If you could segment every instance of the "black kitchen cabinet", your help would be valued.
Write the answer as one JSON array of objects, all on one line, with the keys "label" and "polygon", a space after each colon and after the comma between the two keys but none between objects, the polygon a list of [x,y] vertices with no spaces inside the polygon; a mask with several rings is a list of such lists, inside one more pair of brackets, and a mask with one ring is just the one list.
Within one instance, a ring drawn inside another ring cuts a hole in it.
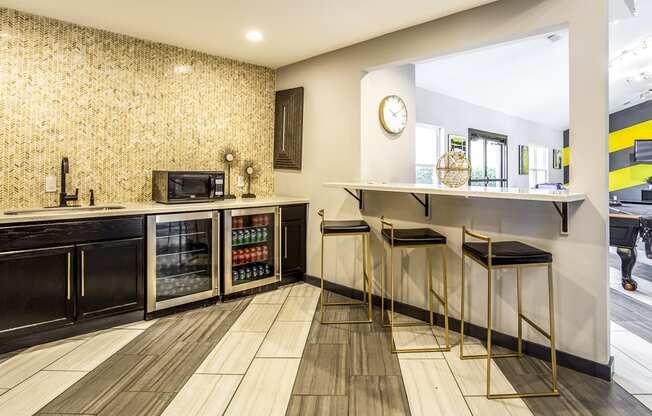
[{"label": "black kitchen cabinet", "polygon": [[144,308],[144,264],[143,255],[144,247],[143,238],[134,238],[122,240],[84,244],[77,246],[77,293],[78,305],[77,320],[83,320]]},{"label": "black kitchen cabinet", "polygon": [[306,204],[285,206],[281,208],[281,264],[283,277],[295,277],[300,278],[306,273]]},{"label": "black kitchen cabinet", "polygon": [[0,336],[9,338],[65,326],[74,323],[74,246],[64,246],[51,248],[14,251],[0,253]]}]

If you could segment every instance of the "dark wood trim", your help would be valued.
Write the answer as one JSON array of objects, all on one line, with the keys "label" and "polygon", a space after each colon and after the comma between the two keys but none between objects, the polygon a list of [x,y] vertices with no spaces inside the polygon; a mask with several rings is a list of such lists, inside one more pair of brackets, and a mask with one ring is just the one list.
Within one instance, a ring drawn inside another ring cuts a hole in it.
[{"label": "dark wood trim", "polygon": [[274,169],[278,169],[301,170],[302,164],[303,111],[304,91],[303,87],[299,87],[276,92],[275,105],[274,148]]},{"label": "dark wood trim", "polygon": [[[603,364],[562,351],[557,350],[557,361],[559,365],[582,373],[608,381],[612,381],[613,365],[613,356],[607,364]],[[523,344],[523,350],[525,354],[544,361],[550,361],[550,347],[525,340]],[[402,314],[424,321],[428,321],[428,311],[415,306],[400,302],[394,302],[395,311]],[[326,281],[324,285],[325,289],[341,295],[356,299],[362,298],[362,291],[332,282]],[[493,331],[492,344],[513,350],[517,350],[517,338],[497,331]],[[486,342],[486,328],[465,321],[465,334]],[[320,287],[320,279],[314,276],[304,275],[304,282]],[[460,325],[459,319],[449,317],[449,328],[459,333]],[[435,323],[439,326],[443,326],[443,315],[435,313]],[[375,305],[380,306],[380,299],[377,295],[372,298]]]}]

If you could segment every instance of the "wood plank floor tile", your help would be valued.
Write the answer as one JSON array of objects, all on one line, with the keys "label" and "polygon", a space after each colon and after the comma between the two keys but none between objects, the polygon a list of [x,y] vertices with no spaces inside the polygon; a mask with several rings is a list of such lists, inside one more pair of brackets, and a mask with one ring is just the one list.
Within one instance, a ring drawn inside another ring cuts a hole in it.
[{"label": "wood plank floor tile", "polygon": [[123,392],[101,412],[97,416],[159,416],[172,398],[172,394],[168,393],[140,392]]},{"label": "wood plank floor tile", "polygon": [[214,374],[244,374],[251,363],[265,337],[265,332],[228,332],[216,347],[207,356],[196,370],[195,373]]},{"label": "wood plank floor tile", "polygon": [[622,352],[641,365],[652,371],[652,349],[649,342],[635,334],[628,331],[616,331],[611,334],[611,344]]},{"label": "wood plank floor tile", "polygon": [[152,320],[147,320],[139,321],[134,323],[122,325],[115,327],[117,329],[128,329],[145,330],[152,326],[153,325],[159,320],[155,319],[150,319]]},{"label": "wood plank floor tile", "polygon": [[403,388],[403,383],[401,377],[397,376],[352,376],[350,380],[349,415],[362,415],[403,416],[410,414],[408,401]]},{"label": "wood plank floor tile", "polygon": [[232,331],[259,332],[267,332],[273,323],[282,305],[274,304],[249,304],[249,306],[245,309],[231,328]]},{"label": "wood plank floor tile", "polygon": [[349,365],[348,346],[339,344],[307,344],[304,350],[304,354],[301,363],[297,377],[297,381],[294,387],[293,394],[310,395],[343,395],[347,394],[348,384],[348,379],[350,374]]},{"label": "wood plank floor tile", "polygon": [[532,416],[532,413],[523,400],[519,399],[490,400],[485,397],[476,396],[472,397],[467,397],[466,400],[474,416]]},{"label": "wood plank floor tile", "polygon": [[[486,394],[486,359],[461,360],[459,357],[459,344],[452,348],[450,352],[445,352],[444,355],[461,390],[464,396],[475,395],[482,395]],[[493,394],[514,393],[516,392],[501,371],[495,361],[492,361],[491,384],[491,390]],[[465,345],[465,354],[486,354],[486,350],[484,346],[477,344]]]},{"label": "wood plank floor tile", "polygon": [[277,318],[278,321],[300,321],[311,322],[313,318],[318,300],[318,297],[288,297],[280,311]]},{"label": "wood plank floor tile", "polygon": [[13,356],[0,364],[0,388],[11,388],[15,386],[38,372],[81,345],[86,341],[83,340],[62,340],[28,348],[19,354]]},{"label": "wood plank floor tile", "polygon": [[78,371],[40,371],[9,391],[0,396],[0,415],[13,416],[30,416],[34,414],[45,405],[83,377],[87,373]]},{"label": "wood plank floor tile", "polygon": [[300,359],[278,359],[256,358],[253,362],[249,370],[243,379],[225,413],[225,416],[281,416],[285,415],[299,365]]},{"label": "wood plank floor tile", "polygon": [[50,370],[69,371],[91,371],[108,358],[143,332],[136,330],[119,330],[119,329],[103,333],[87,341],[51,364],[46,369]]},{"label": "wood plank floor tile", "polygon": [[634,397],[636,398],[644,405],[649,409],[652,410],[652,395],[635,395]]},{"label": "wood plank floor tile", "polygon": [[272,291],[260,294],[255,296],[251,303],[256,304],[283,304],[290,293],[292,287],[282,287]]},{"label": "wood plank floor tile", "polygon": [[[651,416],[652,412],[634,398],[616,383],[611,383],[559,366],[559,389],[561,393],[561,397],[523,399],[535,416],[563,415],[574,416]],[[526,356],[520,359],[511,358],[496,360],[497,364],[515,389],[520,392],[540,391],[550,387],[548,364],[530,357]]]},{"label": "wood plank floor tile", "polygon": [[325,416],[348,415],[348,396],[309,396],[293,395],[290,400],[286,416]]},{"label": "wood plank floor tile", "polygon": [[614,381],[620,385],[631,394],[652,394],[652,372],[622,352],[617,347],[611,347],[611,353],[614,358]]},{"label": "wood plank floor tile", "polygon": [[399,360],[410,409],[412,416],[440,415],[445,416],[472,416],[463,396],[445,360]]},{"label": "wood plank floor tile", "polygon": [[[339,344],[348,344],[349,342],[350,330],[348,325],[344,324],[321,324],[319,320],[319,311],[317,308],[308,338],[308,343]],[[333,319],[342,320],[347,319],[348,313],[345,311],[339,311],[339,313],[335,313],[325,314],[325,319]]]},{"label": "wood plank floor tile", "polygon": [[352,333],[350,346],[351,364],[351,375],[376,375],[380,376],[389,375],[400,375],[400,368],[396,354],[391,353],[390,346],[389,334],[380,332],[369,332],[367,333]]},{"label": "wood plank floor tile", "polygon": [[[399,327],[393,329],[394,341],[397,349],[441,348],[441,346],[434,334],[432,326],[412,326],[410,327]],[[444,359],[442,352],[409,352],[407,353],[398,353],[399,359]]]},{"label": "wood plank floor tile", "polygon": [[164,411],[162,416],[209,416],[222,415],[235,392],[242,378],[240,375],[224,375],[202,374],[194,374],[188,381]]},{"label": "wood plank floor tile", "polygon": [[258,357],[281,358],[301,358],[304,348],[311,326],[311,322],[284,322],[276,321],[272,326],[256,355]]},{"label": "wood plank floor tile", "polygon": [[302,283],[292,286],[291,291],[289,295],[291,297],[316,297],[320,296],[320,288],[309,284]]},{"label": "wood plank floor tile", "polygon": [[179,391],[191,376],[213,347],[211,343],[178,342],[171,347],[168,351],[150,364],[147,369],[136,376],[128,388],[129,391],[136,392],[157,392],[174,393]]},{"label": "wood plank floor tile", "polygon": [[152,356],[147,356],[116,354],[107,360],[41,409],[41,413],[52,413],[97,414],[130,385],[139,374],[148,369],[156,357]]}]

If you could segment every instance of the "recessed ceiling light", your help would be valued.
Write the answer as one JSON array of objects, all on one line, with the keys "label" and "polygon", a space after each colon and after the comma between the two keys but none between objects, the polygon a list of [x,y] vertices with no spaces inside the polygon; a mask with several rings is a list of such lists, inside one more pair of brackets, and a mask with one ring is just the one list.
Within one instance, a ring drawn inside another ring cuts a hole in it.
[{"label": "recessed ceiling light", "polygon": [[251,41],[252,42],[259,42],[263,40],[263,35],[260,31],[254,30],[250,30],[252,31],[247,32],[245,36],[247,40]]},{"label": "recessed ceiling light", "polygon": [[192,73],[192,69],[193,70],[191,65],[176,65],[174,68],[175,73],[180,74],[187,74]]},{"label": "recessed ceiling light", "polygon": [[0,32],[0,38],[8,38],[10,35],[8,33],[4,32]]}]

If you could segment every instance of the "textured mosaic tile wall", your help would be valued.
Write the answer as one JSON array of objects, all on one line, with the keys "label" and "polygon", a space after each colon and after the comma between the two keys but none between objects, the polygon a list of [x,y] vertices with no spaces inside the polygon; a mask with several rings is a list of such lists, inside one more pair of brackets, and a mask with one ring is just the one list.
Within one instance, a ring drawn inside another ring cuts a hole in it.
[{"label": "textured mosaic tile wall", "polygon": [[[261,172],[253,185],[253,191],[262,196],[273,193],[273,174],[272,161],[275,77],[271,69],[39,17],[0,7],[0,46],[0,208],[51,205],[57,201],[57,193],[44,193],[44,179],[47,174],[59,174],[61,157],[68,156],[70,161],[69,190],[78,187],[86,204],[89,190],[94,188],[97,202],[151,201],[151,170],[160,169],[192,170],[225,170],[220,157],[224,148],[234,149],[240,161],[250,159],[255,161]],[[183,73],[174,70],[181,65],[192,65],[192,73]],[[235,166],[233,170],[240,172],[243,166]]]}]

